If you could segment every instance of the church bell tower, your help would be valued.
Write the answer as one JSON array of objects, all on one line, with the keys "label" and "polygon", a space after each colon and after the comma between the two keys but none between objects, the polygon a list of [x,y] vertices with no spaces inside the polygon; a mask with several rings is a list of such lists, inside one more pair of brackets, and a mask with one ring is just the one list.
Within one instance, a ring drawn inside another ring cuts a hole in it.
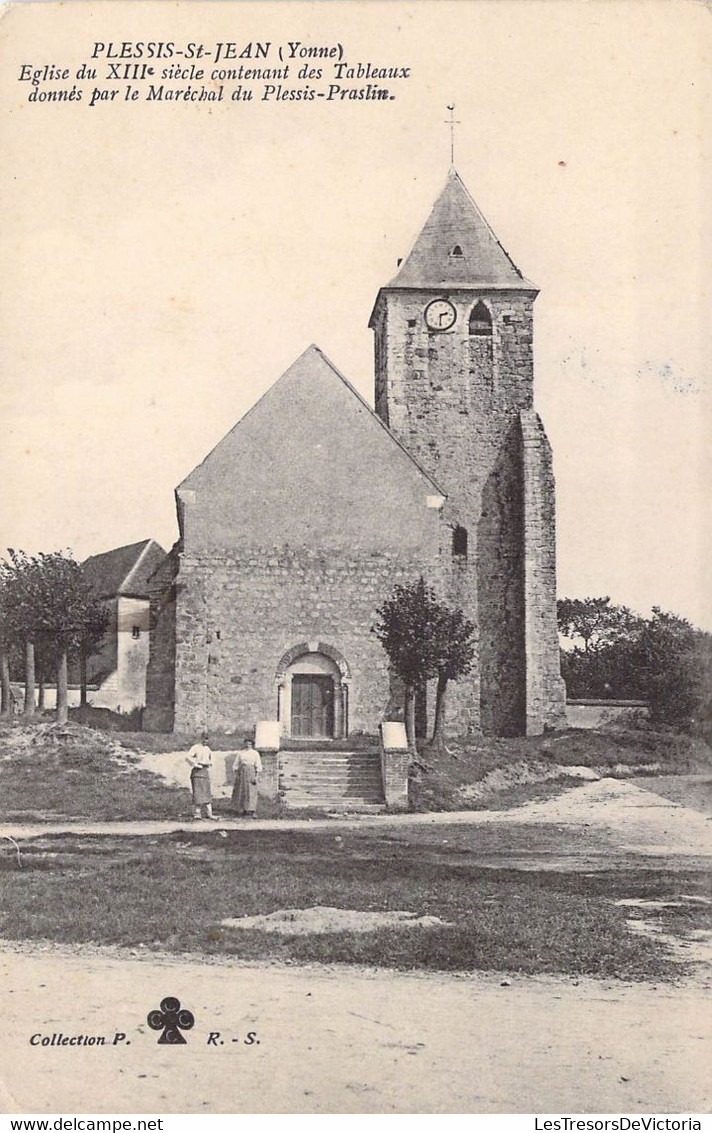
[{"label": "church bell tower", "polygon": [[442,555],[444,584],[449,600],[462,608],[478,630],[478,662],[473,676],[458,682],[453,691],[457,719],[453,729],[507,735],[541,732],[545,727],[563,724],[566,698],[560,675],[556,614],[554,488],[550,448],[540,420],[533,409],[533,306],[538,289],[522,275],[497,238],[453,168],[427,222],[393,280],[380,290],[369,323],[375,334],[375,407],[381,419],[446,493]]}]

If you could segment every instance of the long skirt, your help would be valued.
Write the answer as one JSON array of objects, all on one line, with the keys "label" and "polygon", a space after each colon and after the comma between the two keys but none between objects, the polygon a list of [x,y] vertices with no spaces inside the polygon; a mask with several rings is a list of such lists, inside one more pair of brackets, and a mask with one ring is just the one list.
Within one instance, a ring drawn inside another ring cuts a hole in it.
[{"label": "long skirt", "polygon": [[200,767],[192,769],[190,778],[193,798],[193,804],[197,806],[210,804],[212,800],[211,792],[210,773],[208,767]]},{"label": "long skirt", "polygon": [[237,770],[232,796],[232,804],[234,809],[241,813],[252,813],[256,811],[258,794],[255,769],[245,765],[240,765]]}]

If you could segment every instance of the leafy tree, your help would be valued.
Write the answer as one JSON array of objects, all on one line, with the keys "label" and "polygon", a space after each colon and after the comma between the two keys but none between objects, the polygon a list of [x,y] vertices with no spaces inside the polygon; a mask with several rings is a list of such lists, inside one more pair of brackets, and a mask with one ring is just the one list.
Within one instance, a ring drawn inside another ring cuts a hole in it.
[{"label": "leafy tree", "polygon": [[445,712],[447,687],[450,680],[455,680],[471,671],[475,656],[475,625],[466,618],[461,610],[440,606],[434,630],[437,676],[437,683],[435,717],[432,742],[440,748],[444,742]]},{"label": "leafy tree", "polygon": [[590,652],[635,631],[639,620],[627,607],[612,605],[609,596],[581,599],[560,599],[557,603],[557,615],[559,631],[562,636],[574,642],[578,639],[582,640],[585,653]]},{"label": "leafy tree", "polygon": [[562,635],[583,640],[585,645],[562,651],[562,671],[570,697],[637,698],[648,701],[651,723],[690,730],[709,728],[712,663],[712,636],[697,629],[686,619],[654,607],[650,618],[638,617],[625,607],[614,607],[605,599],[563,600],[559,602],[559,627]]},{"label": "leafy tree", "polygon": [[666,724],[690,730],[699,722],[709,704],[709,668],[710,636],[696,629],[688,620],[654,607],[651,618],[645,621],[638,637],[627,651],[628,665],[638,672],[648,701],[651,721],[656,724]]},{"label": "leafy tree", "polygon": [[6,609],[7,596],[4,578],[0,572],[0,714],[6,716],[12,714],[12,695],[10,677],[10,667],[9,654],[11,645],[6,639],[7,628],[6,623],[7,618]]},{"label": "leafy tree", "polygon": [[446,691],[449,682],[470,670],[474,655],[474,626],[465,619],[461,611],[453,609],[437,600],[435,592],[422,578],[412,585],[396,585],[392,595],[377,612],[379,620],[372,630],[383,645],[395,673],[402,679],[404,686],[404,710],[407,738],[412,750],[416,748],[415,725],[415,701],[417,688],[433,677],[438,679],[433,742],[442,743],[444,730]]},{"label": "leafy tree", "polygon": [[436,674],[434,654],[429,630],[436,604],[435,593],[420,577],[417,583],[410,585],[396,584],[392,596],[376,611],[380,621],[371,629],[381,642],[387,654],[393,670],[402,679],[404,686],[404,712],[407,738],[412,751],[416,748],[415,725],[415,700],[417,688]]},{"label": "leafy tree", "polygon": [[[34,645],[39,643],[44,664],[55,664],[57,677],[57,721],[66,722],[68,715],[67,686],[67,656],[92,647],[101,637],[106,627],[106,617],[83,574],[81,566],[70,555],[59,552],[43,553],[33,557],[10,550],[8,562],[2,566],[6,613],[5,625],[8,635],[26,642],[28,659],[26,697],[26,709],[31,712],[34,707]],[[32,668],[28,661],[32,644]],[[27,698],[31,691],[31,703]]]},{"label": "leafy tree", "polygon": [[7,647],[12,643],[24,649],[25,665],[25,684],[24,713],[30,717],[35,712],[35,643],[39,635],[38,615],[41,605],[40,567],[38,560],[21,551],[9,549],[7,561],[0,564],[0,570],[3,586],[3,638]]},{"label": "leafy tree", "polygon": [[68,654],[80,654],[89,639],[101,636],[106,627],[106,617],[84,576],[81,566],[71,556],[55,552],[39,555],[41,600],[39,621],[42,640],[47,643],[54,656],[57,675],[57,722],[66,722],[68,714],[67,691]]}]

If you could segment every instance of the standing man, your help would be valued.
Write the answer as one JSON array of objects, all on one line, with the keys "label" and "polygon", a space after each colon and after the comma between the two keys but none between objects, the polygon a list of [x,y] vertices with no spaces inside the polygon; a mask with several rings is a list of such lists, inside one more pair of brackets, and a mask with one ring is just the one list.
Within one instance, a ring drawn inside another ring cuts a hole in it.
[{"label": "standing man", "polygon": [[256,814],[258,791],[258,781],[262,768],[259,752],[255,749],[253,741],[249,739],[245,741],[245,747],[237,753],[234,767],[235,779],[232,797],[232,806],[238,815],[244,815],[255,818]]},{"label": "standing man", "polygon": [[206,742],[207,737],[206,733],[202,733],[200,741],[195,743],[190,749],[187,755],[187,761],[191,769],[190,776],[193,806],[193,819],[199,819],[203,817],[210,820],[218,821],[212,812],[212,797],[211,792],[210,769],[212,765],[212,752]]}]

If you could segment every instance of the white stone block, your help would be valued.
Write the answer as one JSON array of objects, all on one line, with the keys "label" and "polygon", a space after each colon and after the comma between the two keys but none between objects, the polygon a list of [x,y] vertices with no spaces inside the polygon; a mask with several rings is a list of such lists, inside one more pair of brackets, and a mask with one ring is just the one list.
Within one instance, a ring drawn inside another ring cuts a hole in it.
[{"label": "white stone block", "polygon": [[387,721],[380,724],[382,748],[386,751],[408,751],[408,744],[406,734],[405,724],[401,722]]},{"label": "white stone block", "polygon": [[255,731],[255,746],[258,751],[277,751],[280,747],[280,725],[279,721],[268,720],[270,721],[260,721],[256,724]]}]

